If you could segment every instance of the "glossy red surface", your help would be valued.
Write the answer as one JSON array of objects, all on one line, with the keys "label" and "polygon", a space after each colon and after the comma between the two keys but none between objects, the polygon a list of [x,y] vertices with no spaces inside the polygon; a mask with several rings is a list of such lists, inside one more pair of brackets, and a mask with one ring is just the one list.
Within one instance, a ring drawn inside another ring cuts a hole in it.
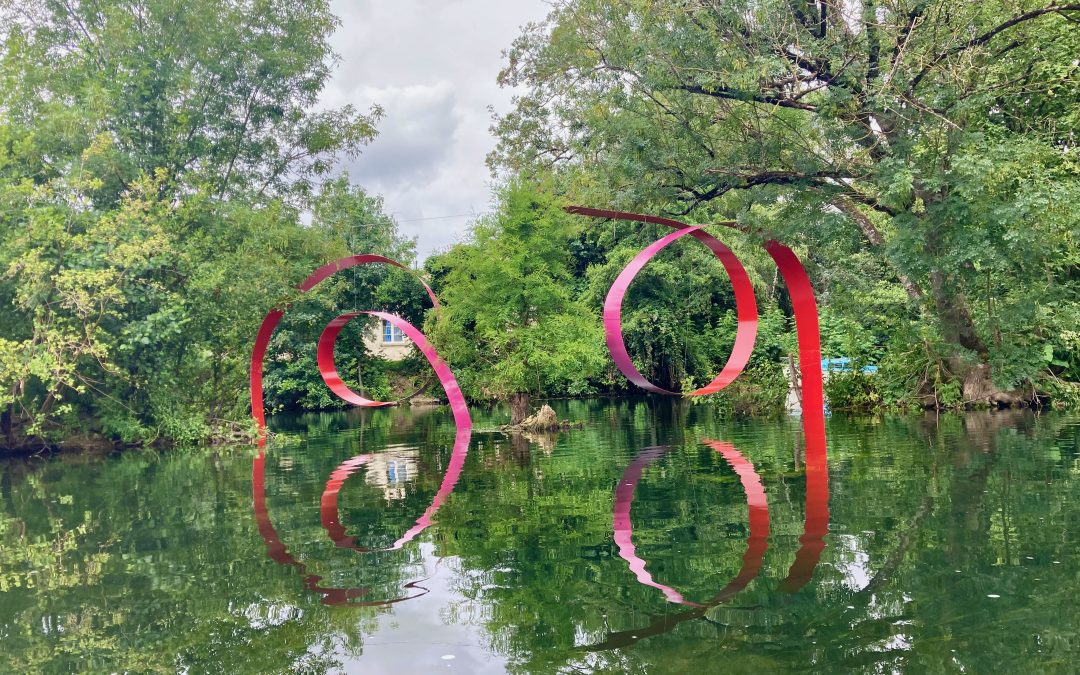
[{"label": "glossy red surface", "polygon": [[[262,375],[266,351],[274,331],[284,315],[284,310],[275,308],[266,315],[257,332],[252,351],[249,370],[252,417],[257,422],[260,448],[265,442],[265,417]],[[349,402],[362,407],[379,407],[393,403],[373,401],[361,397],[345,387],[333,366],[333,342],[344,323],[332,328],[339,317],[326,328],[320,341],[320,374],[334,393]],[[300,291],[306,293],[322,281],[339,272],[359,265],[372,264],[388,264],[410,271],[405,265],[383,256],[372,254],[359,254],[346,257],[319,267],[297,286]],[[432,289],[418,276],[414,275],[419,283],[423,285],[435,308],[439,308],[438,298]],[[323,337],[329,341],[329,371],[323,368]],[[328,371],[336,381],[332,384],[327,378]],[[326,331],[333,331],[329,337]]]}]

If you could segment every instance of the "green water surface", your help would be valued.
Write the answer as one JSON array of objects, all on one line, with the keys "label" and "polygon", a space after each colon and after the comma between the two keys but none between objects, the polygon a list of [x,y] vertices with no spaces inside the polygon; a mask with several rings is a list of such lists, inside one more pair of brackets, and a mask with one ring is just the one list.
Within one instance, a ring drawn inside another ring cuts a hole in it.
[{"label": "green water surface", "polygon": [[[452,457],[455,428],[445,407],[360,411],[273,420],[279,439],[261,457],[255,448],[205,449],[20,459],[0,462],[0,672],[379,673],[450,672],[826,672],[911,673],[1077,672],[1080,662],[1080,555],[1080,419],[1015,412],[857,419],[835,415],[828,420],[828,503],[808,504],[799,419],[731,421],[710,408],[665,399],[558,402],[557,412],[587,424],[585,428],[529,438],[498,433],[502,411],[472,411],[475,426],[459,477],[441,506],[433,508]],[[618,543],[612,526],[619,487],[629,506],[630,538]],[[763,485],[764,502],[751,518],[747,485]],[[823,539],[813,533],[815,516],[829,524]],[[753,470],[735,472],[732,450]],[[415,537],[392,548],[411,529]],[[427,512],[431,526],[416,526]]]}]

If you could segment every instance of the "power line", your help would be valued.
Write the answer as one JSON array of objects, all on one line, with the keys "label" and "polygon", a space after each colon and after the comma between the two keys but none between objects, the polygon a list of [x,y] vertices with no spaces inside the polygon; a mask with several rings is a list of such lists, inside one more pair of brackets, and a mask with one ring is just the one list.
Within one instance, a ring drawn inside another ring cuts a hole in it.
[{"label": "power line", "polygon": [[471,213],[456,214],[434,217],[416,218],[412,219],[396,220],[400,223],[416,222],[434,220],[438,220],[465,217],[475,217],[478,215],[474,212],[469,212]]}]

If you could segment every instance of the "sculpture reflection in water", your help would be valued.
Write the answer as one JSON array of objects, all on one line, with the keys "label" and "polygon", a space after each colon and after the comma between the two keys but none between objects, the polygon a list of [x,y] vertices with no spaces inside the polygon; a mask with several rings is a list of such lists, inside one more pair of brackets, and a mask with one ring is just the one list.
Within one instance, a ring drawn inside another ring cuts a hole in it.
[{"label": "sculpture reflection in water", "polygon": [[351,549],[361,553],[398,550],[432,524],[434,516],[441,505],[446,501],[458,482],[466,457],[471,436],[471,428],[466,426],[458,426],[457,433],[451,457],[439,489],[431,504],[411,528],[389,547],[378,549],[365,548],[355,543],[354,538],[347,535],[344,527],[339,520],[337,496],[344,482],[359,468],[370,461],[373,455],[358,455],[341,464],[331,475],[320,500],[320,520],[329,537],[337,547]]},{"label": "sculpture reflection in water", "polygon": [[[791,296],[798,342],[806,465],[806,516],[800,549],[782,588],[793,593],[809,582],[821,554],[828,525],[828,485],[820,343],[817,308],[810,281],[799,259],[789,247],[771,240],[764,247],[774,260]],[[619,275],[605,298],[603,317],[606,341],[616,366],[632,382],[653,393],[679,395],[650,383],[635,367],[624,345],[621,306],[634,277],[658,252],[687,234],[706,245],[724,266],[734,289],[738,323],[732,354],[719,374],[707,385],[684,395],[702,396],[718,392],[735,380],[748,362],[756,339],[758,316],[753,290],[745,270],[731,249],[699,227],[660,217],[580,207],[567,207],[568,213],[664,225],[677,230],[642,250]],[[428,510],[389,550],[398,549],[425,529],[458,480],[471,434],[471,422],[463,396],[452,374],[419,330],[395,315],[372,311],[355,311],[338,316],[329,323],[318,340],[318,365],[324,382],[340,398],[359,407],[382,407],[394,403],[370,400],[350,390],[338,375],[334,361],[334,346],[341,329],[357,316],[366,314],[394,324],[409,336],[429,361],[447,393],[458,430],[451,461],[441,487]],[[752,465],[730,445],[717,442],[714,446],[742,477],[751,517],[751,535],[742,571],[709,605],[689,604],[678,592],[653,580],[636,554],[630,537],[630,508],[634,486],[646,464],[658,458],[661,451],[646,451],[631,466],[616,495],[615,534],[621,552],[641,582],[660,589],[670,601],[695,606],[692,615],[729,598],[748,584],[760,568],[768,530],[768,516],[763,487]],[[328,482],[319,508],[323,525],[335,544],[362,553],[389,549],[368,549],[357,545],[340,524],[337,512],[337,494],[347,477],[368,460],[360,454],[341,465]],[[251,411],[258,425],[260,449],[265,445],[262,369],[269,340],[285,311],[276,308],[266,315],[257,334],[251,361]],[[263,454],[258,455],[252,480],[256,488],[256,514],[272,559],[304,569],[280,543],[266,513],[262,476]],[[375,254],[354,255],[319,268],[298,287],[304,293],[339,271],[359,265],[381,263],[408,269],[397,262]],[[347,601],[364,593],[363,589],[322,589],[324,600]],[[439,305],[435,293],[418,276],[437,310]],[[306,578],[307,587],[318,590],[316,575]],[[720,225],[738,227],[732,221]]]},{"label": "sculpture reflection in water", "polygon": [[[709,609],[730,601],[754,579],[760,571],[768,545],[770,518],[764,485],[753,465],[729,442],[706,440],[705,444],[717,451],[740,478],[748,509],[749,534],[741,568],[735,578],[708,601],[701,603],[686,600],[677,590],[656,581],[647,570],[647,562],[638,556],[632,541],[633,533],[631,510],[635,491],[645,469],[673,448],[669,446],[647,448],[635,457],[622,475],[615,493],[613,520],[614,537],[620,557],[626,560],[639,583],[661,590],[668,601],[694,608],[684,612],[658,617],[646,626],[613,633],[601,642],[585,647],[585,651],[601,651],[629,646],[645,638],[668,632],[683,622],[704,617]],[[828,523],[827,480],[824,462],[807,462],[806,519],[799,549],[787,576],[780,584],[780,589],[793,593],[808,583],[820,558]]]},{"label": "sculpture reflection in water", "polygon": [[[789,293],[794,314],[799,356],[799,374],[805,447],[807,508],[802,545],[794,572],[810,575],[824,547],[824,537],[828,529],[828,480],[819,322],[816,301],[810,280],[800,260],[790,248],[776,240],[767,240],[763,246],[776,264]],[[644,388],[657,393],[676,394],[648,383],[634,367],[622,344],[621,303],[637,272],[660,250],[679,237],[688,234],[705,243],[723,263],[734,287],[739,325],[732,355],[720,375],[704,388],[691,392],[686,396],[701,396],[721,390],[737,377],[748,360],[756,334],[757,311],[745,272],[731,250],[703,231],[701,226],[693,226],[671,219],[655,216],[577,206],[566,207],[567,213],[602,218],[664,225],[678,231],[659,240],[641,252],[619,276],[609,291],[604,310],[604,327],[607,340],[616,364],[624,375]],[[792,573],[785,582],[785,589],[791,591],[800,589],[811,578]],[[738,223],[727,221],[715,224],[739,230]]]},{"label": "sculpture reflection in water", "polygon": [[614,537],[620,556],[626,560],[640,583],[661,590],[670,602],[701,608],[716,605],[735,595],[757,576],[768,546],[769,524],[769,513],[763,484],[752,463],[744,457],[730,444],[718,441],[706,441],[739,475],[746,498],[749,515],[749,535],[741,569],[735,578],[708,603],[702,604],[688,601],[675,589],[655,581],[646,568],[647,563],[637,555],[632,540],[633,531],[631,511],[635,490],[645,468],[671,450],[670,446],[647,448],[635,457],[622,475],[615,493],[613,521]]},{"label": "sculpture reflection in water", "polygon": [[[367,315],[386,321],[400,329],[428,360],[447,396],[457,430],[450,460],[439,489],[430,505],[410,528],[389,548],[371,549],[358,546],[346,533],[338,518],[337,495],[347,477],[370,459],[371,455],[359,455],[345,462],[331,475],[321,500],[320,520],[336,546],[350,548],[359,553],[367,553],[400,549],[430,525],[435,514],[456,486],[465,462],[471,438],[472,424],[464,396],[449,367],[438,355],[421,331],[399,316],[379,311],[355,311],[338,316],[330,322],[319,339],[318,364],[324,381],[333,393],[351,404],[362,407],[383,407],[394,403],[366,399],[345,386],[334,365],[334,346],[341,329],[357,316]],[[256,337],[251,360],[251,410],[259,428],[259,453],[253,463],[252,479],[255,517],[269,555],[277,563],[295,567],[300,573],[308,590],[321,594],[323,604],[368,606],[387,605],[418,597],[429,592],[416,581],[405,585],[406,589],[423,591],[395,599],[355,602],[371,592],[366,588],[337,588],[320,586],[321,576],[307,573],[306,566],[289,553],[272,524],[265,500],[265,455],[266,433],[263,403],[262,368],[270,338],[284,314],[284,310],[274,309],[266,315]],[[384,263],[407,269],[395,261],[376,255],[355,255],[320,267],[299,286],[300,292],[306,292],[323,280],[338,272],[358,265]],[[438,299],[430,287],[418,278],[438,310]]]}]

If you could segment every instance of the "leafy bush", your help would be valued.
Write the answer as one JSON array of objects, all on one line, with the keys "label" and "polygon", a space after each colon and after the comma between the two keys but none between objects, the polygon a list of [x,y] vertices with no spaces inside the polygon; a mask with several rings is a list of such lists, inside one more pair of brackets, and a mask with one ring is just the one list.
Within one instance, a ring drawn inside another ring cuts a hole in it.
[{"label": "leafy bush", "polygon": [[[692,399],[692,403],[715,405],[719,415],[726,416],[741,416],[768,417],[781,415],[785,410],[785,405],[789,388],[789,382],[782,365],[777,362],[762,360],[750,365],[741,376],[720,392]],[[684,390],[694,389],[693,382],[687,379],[684,383]]]},{"label": "leafy bush", "polygon": [[881,397],[876,388],[876,377],[856,369],[849,372],[837,372],[829,373],[826,379],[824,389],[830,409],[835,410],[868,411],[877,407],[881,401]]}]

